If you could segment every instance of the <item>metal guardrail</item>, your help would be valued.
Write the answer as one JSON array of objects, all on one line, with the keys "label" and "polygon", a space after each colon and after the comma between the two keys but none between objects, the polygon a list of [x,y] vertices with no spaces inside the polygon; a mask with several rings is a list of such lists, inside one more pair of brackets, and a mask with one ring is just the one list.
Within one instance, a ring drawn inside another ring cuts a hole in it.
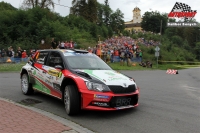
[{"label": "metal guardrail", "polygon": [[[120,57],[118,56],[112,56],[114,57],[110,59],[112,63],[113,62],[120,62]],[[131,59],[132,62],[141,62],[142,60],[142,58],[138,57],[139,58],[133,57]],[[126,61],[126,60],[125,59],[125,61]]]},{"label": "metal guardrail", "polygon": [[166,61],[158,60],[158,62],[169,63],[174,63],[172,62],[177,63],[199,63],[200,65],[200,62],[188,61]]}]

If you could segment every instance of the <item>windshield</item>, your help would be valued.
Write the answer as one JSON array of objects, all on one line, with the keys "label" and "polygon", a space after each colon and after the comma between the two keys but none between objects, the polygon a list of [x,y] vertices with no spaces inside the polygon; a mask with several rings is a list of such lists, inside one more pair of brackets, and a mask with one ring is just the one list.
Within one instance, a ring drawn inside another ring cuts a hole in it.
[{"label": "windshield", "polygon": [[86,55],[83,55],[79,56],[65,56],[65,59],[69,65],[72,69],[84,69],[99,70],[111,70],[111,68],[102,60],[98,57],[93,55],[92,56]]}]

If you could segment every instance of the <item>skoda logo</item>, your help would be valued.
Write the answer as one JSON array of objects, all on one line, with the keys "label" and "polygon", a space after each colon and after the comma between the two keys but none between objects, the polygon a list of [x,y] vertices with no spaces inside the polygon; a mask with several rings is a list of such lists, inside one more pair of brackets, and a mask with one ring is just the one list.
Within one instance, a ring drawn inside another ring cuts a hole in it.
[{"label": "skoda logo", "polygon": [[126,83],[124,83],[124,87],[127,87]]}]

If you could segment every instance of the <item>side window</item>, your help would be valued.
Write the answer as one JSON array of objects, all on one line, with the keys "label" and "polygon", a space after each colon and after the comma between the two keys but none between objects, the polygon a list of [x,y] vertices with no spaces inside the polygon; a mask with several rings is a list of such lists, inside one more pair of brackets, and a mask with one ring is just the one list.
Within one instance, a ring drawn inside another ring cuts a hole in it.
[{"label": "side window", "polygon": [[47,62],[47,65],[51,67],[56,67],[54,66],[59,65],[63,67],[64,67],[62,58],[60,54],[61,53],[55,52],[51,52],[49,58]]},{"label": "side window", "polygon": [[42,51],[38,53],[35,58],[35,62],[39,63],[40,64],[44,64],[46,59],[47,59],[48,53],[47,51]]}]

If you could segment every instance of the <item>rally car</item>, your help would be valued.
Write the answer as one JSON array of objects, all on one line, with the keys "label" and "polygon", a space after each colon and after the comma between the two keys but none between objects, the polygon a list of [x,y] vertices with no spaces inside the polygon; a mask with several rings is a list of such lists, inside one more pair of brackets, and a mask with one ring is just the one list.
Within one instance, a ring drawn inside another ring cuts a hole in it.
[{"label": "rally car", "polygon": [[51,49],[49,50],[38,50],[31,58],[27,64],[23,66],[20,73],[21,83],[21,88],[22,92],[26,95],[33,94],[34,91],[38,91],[49,95],[55,97],[64,101],[65,108],[68,115],[74,115],[78,113],[81,109],[88,110],[104,110],[104,111],[125,109],[128,108],[132,108],[138,106],[139,88],[136,84],[133,78],[120,73],[116,71],[111,68],[100,58],[94,54],[88,52],[88,51],[72,49]]}]

